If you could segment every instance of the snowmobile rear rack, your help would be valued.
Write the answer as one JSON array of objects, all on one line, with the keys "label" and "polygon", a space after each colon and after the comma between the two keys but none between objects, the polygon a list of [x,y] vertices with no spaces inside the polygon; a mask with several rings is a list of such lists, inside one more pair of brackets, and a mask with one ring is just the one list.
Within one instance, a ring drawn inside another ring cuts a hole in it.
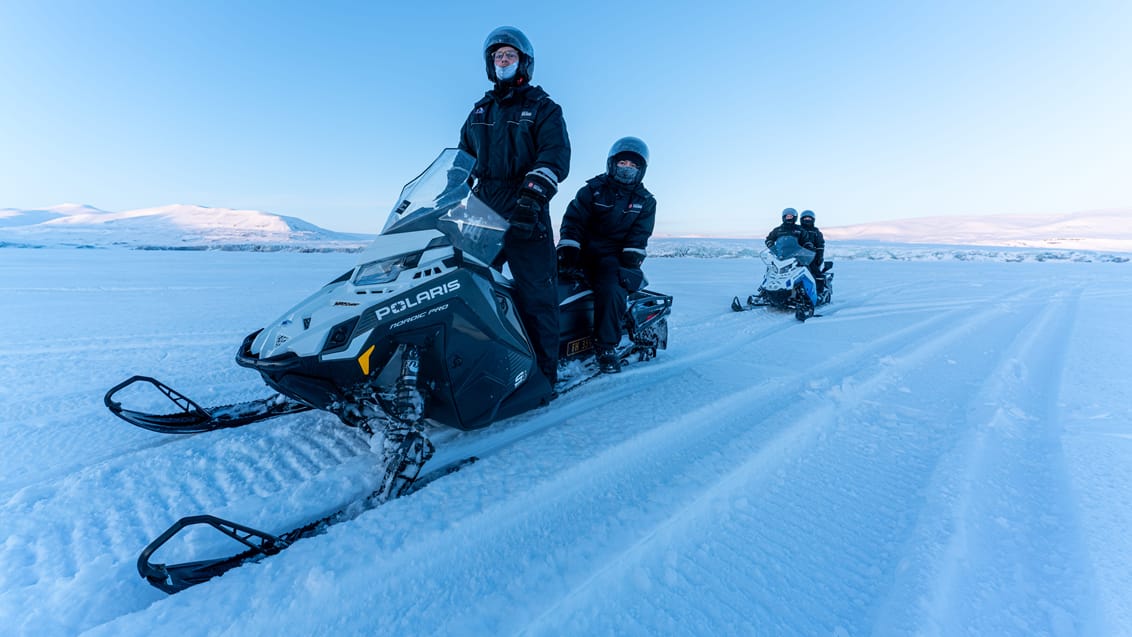
[{"label": "snowmobile rear rack", "polygon": [[[181,434],[198,433],[219,429],[237,427],[281,415],[303,412],[312,409],[310,405],[289,399],[279,394],[260,399],[206,409],[182,394],[151,377],[136,375],[111,388],[104,397],[104,403],[113,414],[135,426],[161,433]],[[125,408],[114,398],[117,393],[136,383],[149,383],[177,406],[179,411],[172,413],[156,414]]]}]

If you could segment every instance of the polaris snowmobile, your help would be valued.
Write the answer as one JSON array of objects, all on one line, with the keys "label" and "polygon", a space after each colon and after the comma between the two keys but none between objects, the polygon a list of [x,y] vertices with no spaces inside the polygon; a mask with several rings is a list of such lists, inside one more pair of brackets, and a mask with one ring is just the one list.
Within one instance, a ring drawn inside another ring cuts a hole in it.
[{"label": "polaris snowmobile", "polygon": [[757,293],[748,297],[745,305],[741,303],[738,297],[733,298],[732,309],[737,312],[763,306],[793,311],[797,320],[802,321],[814,316],[815,308],[831,302],[833,274],[830,270],[833,266],[833,261],[825,261],[820,269],[826,281],[822,293],[818,294],[816,281],[809,267],[816,255],[814,251],[800,246],[795,236],[787,235],[778,238],[773,246],[762,251],[761,257],[766,265],[763,281]]},{"label": "polaris snowmobile", "polygon": [[[423,173],[405,186],[380,235],[361,255],[357,264],[259,331],[246,336],[236,355],[237,364],[257,371],[277,395],[240,404],[205,408],[153,378],[137,375],[108,390],[104,402],[114,414],[136,426],[164,433],[194,433],[244,425],[280,415],[315,409],[330,411],[347,424],[384,437],[383,480],[368,501],[372,506],[409,492],[435,449],[426,432],[437,425],[470,431],[537,407],[598,374],[592,359],[593,299],[584,281],[563,277],[560,283],[560,383],[556,389],[538,369],[533,350],[514,306],[511,281],[494,266],[509,224],[470,191],[467,181],[476,160],[462,150],[446,149]],[[154,585],[171,593],[286,547],[296,536],[276,537],[207,515],[182,519],[147,547],[138,561],[139,572]],[[673,297],[642,289],[629,296],[623,337],[617,351],[623,363],[650,359],[667,346],[667,321]],[[246,553],[230,558],[170,566],[148,563],[152,552],[183,528],[193,524],[211,525],[249,548]],[[153,387],[178,408],[171,414],[124,408],[117,394],[134,393]]]}]

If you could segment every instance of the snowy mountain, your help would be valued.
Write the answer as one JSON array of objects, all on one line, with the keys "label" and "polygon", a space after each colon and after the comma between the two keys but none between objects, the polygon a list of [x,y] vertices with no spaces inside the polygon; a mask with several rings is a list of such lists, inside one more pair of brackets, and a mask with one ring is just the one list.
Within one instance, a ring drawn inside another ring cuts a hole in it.
[{"label": "snowy mountain", "polygon": [[294,250],[358,250],[370,242],[372,235],[333,232],[294,217],[282,216],[260,211],[185,205],[173,205],[120,212],[109,212],[88,206],[66,204],[40,210],[0,209],[0,246],[33,247],[118,247],[148,249]]},{"label": "snowy mountain", "polygon": [[[153,375],[205,405],[228,404],[270,394],[259,375],[232,362],[243,338],[351,267],[359,255],[340,253],[40,249],[0,251],[4,335],[0,369],[0,635],[16,637],[183,635],[699,635],[1063,637],[1132,635],[1132,341],[1126,335],[1132,292],[1127,263],[993,259],[967,260],[965,248],[933,260],[891,259],[909,247],[880,243],[836,264],[833,302],[805,324],[774,311],[731,312],[729,298],[755,291],[762,263],[750,258],[664,258],[645,261],[651,289],[675,296],[667,348],[655,359],[594,380],[549,405],[475,431],[431,430],[438,461],[475,454],[480,460],[400,500],[363,512],[279,554],[169,597],[149,585],[135,571],[139,552],[179,517],[207,513],[276,534],[327,514],[376,488],[374,440],[323,412],[309,412],[199,435],[169,436],[134,428],[109,415],[101,399],[109,388],[133,374]],[[171,562],[220,556],[234,548],[203,532],[153,556]]]},{"label": "snowy mountain", "polygon": [[[36,210],[0,209],[0,247],[114,247],[151,249],[298,250],[356,251],[367,245],[374,235],[331,232],[300,219],[259,211],[184,205],[175,205],[114,213],[75,203]],[[843,259],[947,259],[986,260],[1042,258],[1090,260],[1108,258],[1123,259],[1122,253],[1132,253],[1132,211],[1100,211],[1065,215],[1020,215],[936,217],[916,218],[822,229],[829,244],[828,256]],[[652,257],[693,256],[705,258],[757,256],[762,247],[762,237],[731,238],[655,236],[649,246]],[[881,251],[874,248],[878,242],[887,246]],[[970,248],[956,252],[956,244]]]},{"label": "snowy mountain", "polygon": [[831,241],[860,241],[864,240],[894,243],[1017,247],[1126,252],[1132,252],[1132,210],[1109,210],[1057,215],[999,215],[908,218],[881,223],[861,224],[824,229],[824,236]]}]

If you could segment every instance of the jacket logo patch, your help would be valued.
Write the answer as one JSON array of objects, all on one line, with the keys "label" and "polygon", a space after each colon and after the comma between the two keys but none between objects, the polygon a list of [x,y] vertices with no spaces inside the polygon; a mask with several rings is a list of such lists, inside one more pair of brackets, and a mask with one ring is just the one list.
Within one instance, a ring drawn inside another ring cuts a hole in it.
[{"label": "jacket logo patch", "polygon": [[481,115],[485,112],[485,108],[482,106],[476,108],[473,112],[474,115]]},{"label": "jacket logo patch", "polygon": [[533,117],[534,113],[530,111],[525,110],[521,112],[520,117]]}]

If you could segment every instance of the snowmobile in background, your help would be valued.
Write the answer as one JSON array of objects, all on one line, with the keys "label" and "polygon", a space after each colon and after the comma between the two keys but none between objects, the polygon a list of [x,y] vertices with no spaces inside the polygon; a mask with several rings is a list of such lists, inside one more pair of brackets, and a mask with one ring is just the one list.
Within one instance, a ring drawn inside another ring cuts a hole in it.
[{"label": "snowmobile in background", "polygon": [[[380,487],[366,501],[370,507],[409,492],[435,449],[426,432],[437,425],[471,431],[542,405],[599,373],[592,360],[577,366],[592,353],[593,295],[583,281],[564,278],[560,283],[560,347],[563,378],[555,389],[542,374],[514,304],[511,281],[492,265],[501,249],[508,222],[470,192],[468,179],[476,159],[458,149],[446,149],[426,170],[404,188],[380,235],[360,256],[358,264],[243,341],[236,355],[237,364],[257,371],[277,394],[263,399],[207,409],[151,377],[135,376],[108,390],[104,402],[114,414],[136,426],[164,433],[195,433],[242,425],[313,408],[334,413],[347,425],[384,437]],[[158,588],[172,593],[276,552],[333,520],[324,519],[278,537],[210,516],[183,518],[145,548],[138,562],[139,573]],[[667,321],[673,297],[645,290],[630,295],[624,335],[617,351],[624,362],[650,359],[667,346]],[[233,557],[167,566],[148,562],[154,551],[184,528],[197,524],[210,525],[246,546],[246,552]],[[178,408],[171,414],[124,408],[118,394],[153,393],[152,388]]]},{"label": "snowmobile in background", "polygon": [[824,289],[819,296],[815,279],[809,267],[816,254],[813,250],[802,247],[794,236],[788,235],[778,238],[773,246],[763,251],[760,256],[766,265],[763,281],[757,293],[748,297],[746,303],[742,304],[738,297],[733,297],[731,308],[738,312],[764,306],[793,311],[797,320],[804,321],[814,315],[815,308],[830,302],[832,294],[833,261],[824,261],[821,270],[825,278]]}]

